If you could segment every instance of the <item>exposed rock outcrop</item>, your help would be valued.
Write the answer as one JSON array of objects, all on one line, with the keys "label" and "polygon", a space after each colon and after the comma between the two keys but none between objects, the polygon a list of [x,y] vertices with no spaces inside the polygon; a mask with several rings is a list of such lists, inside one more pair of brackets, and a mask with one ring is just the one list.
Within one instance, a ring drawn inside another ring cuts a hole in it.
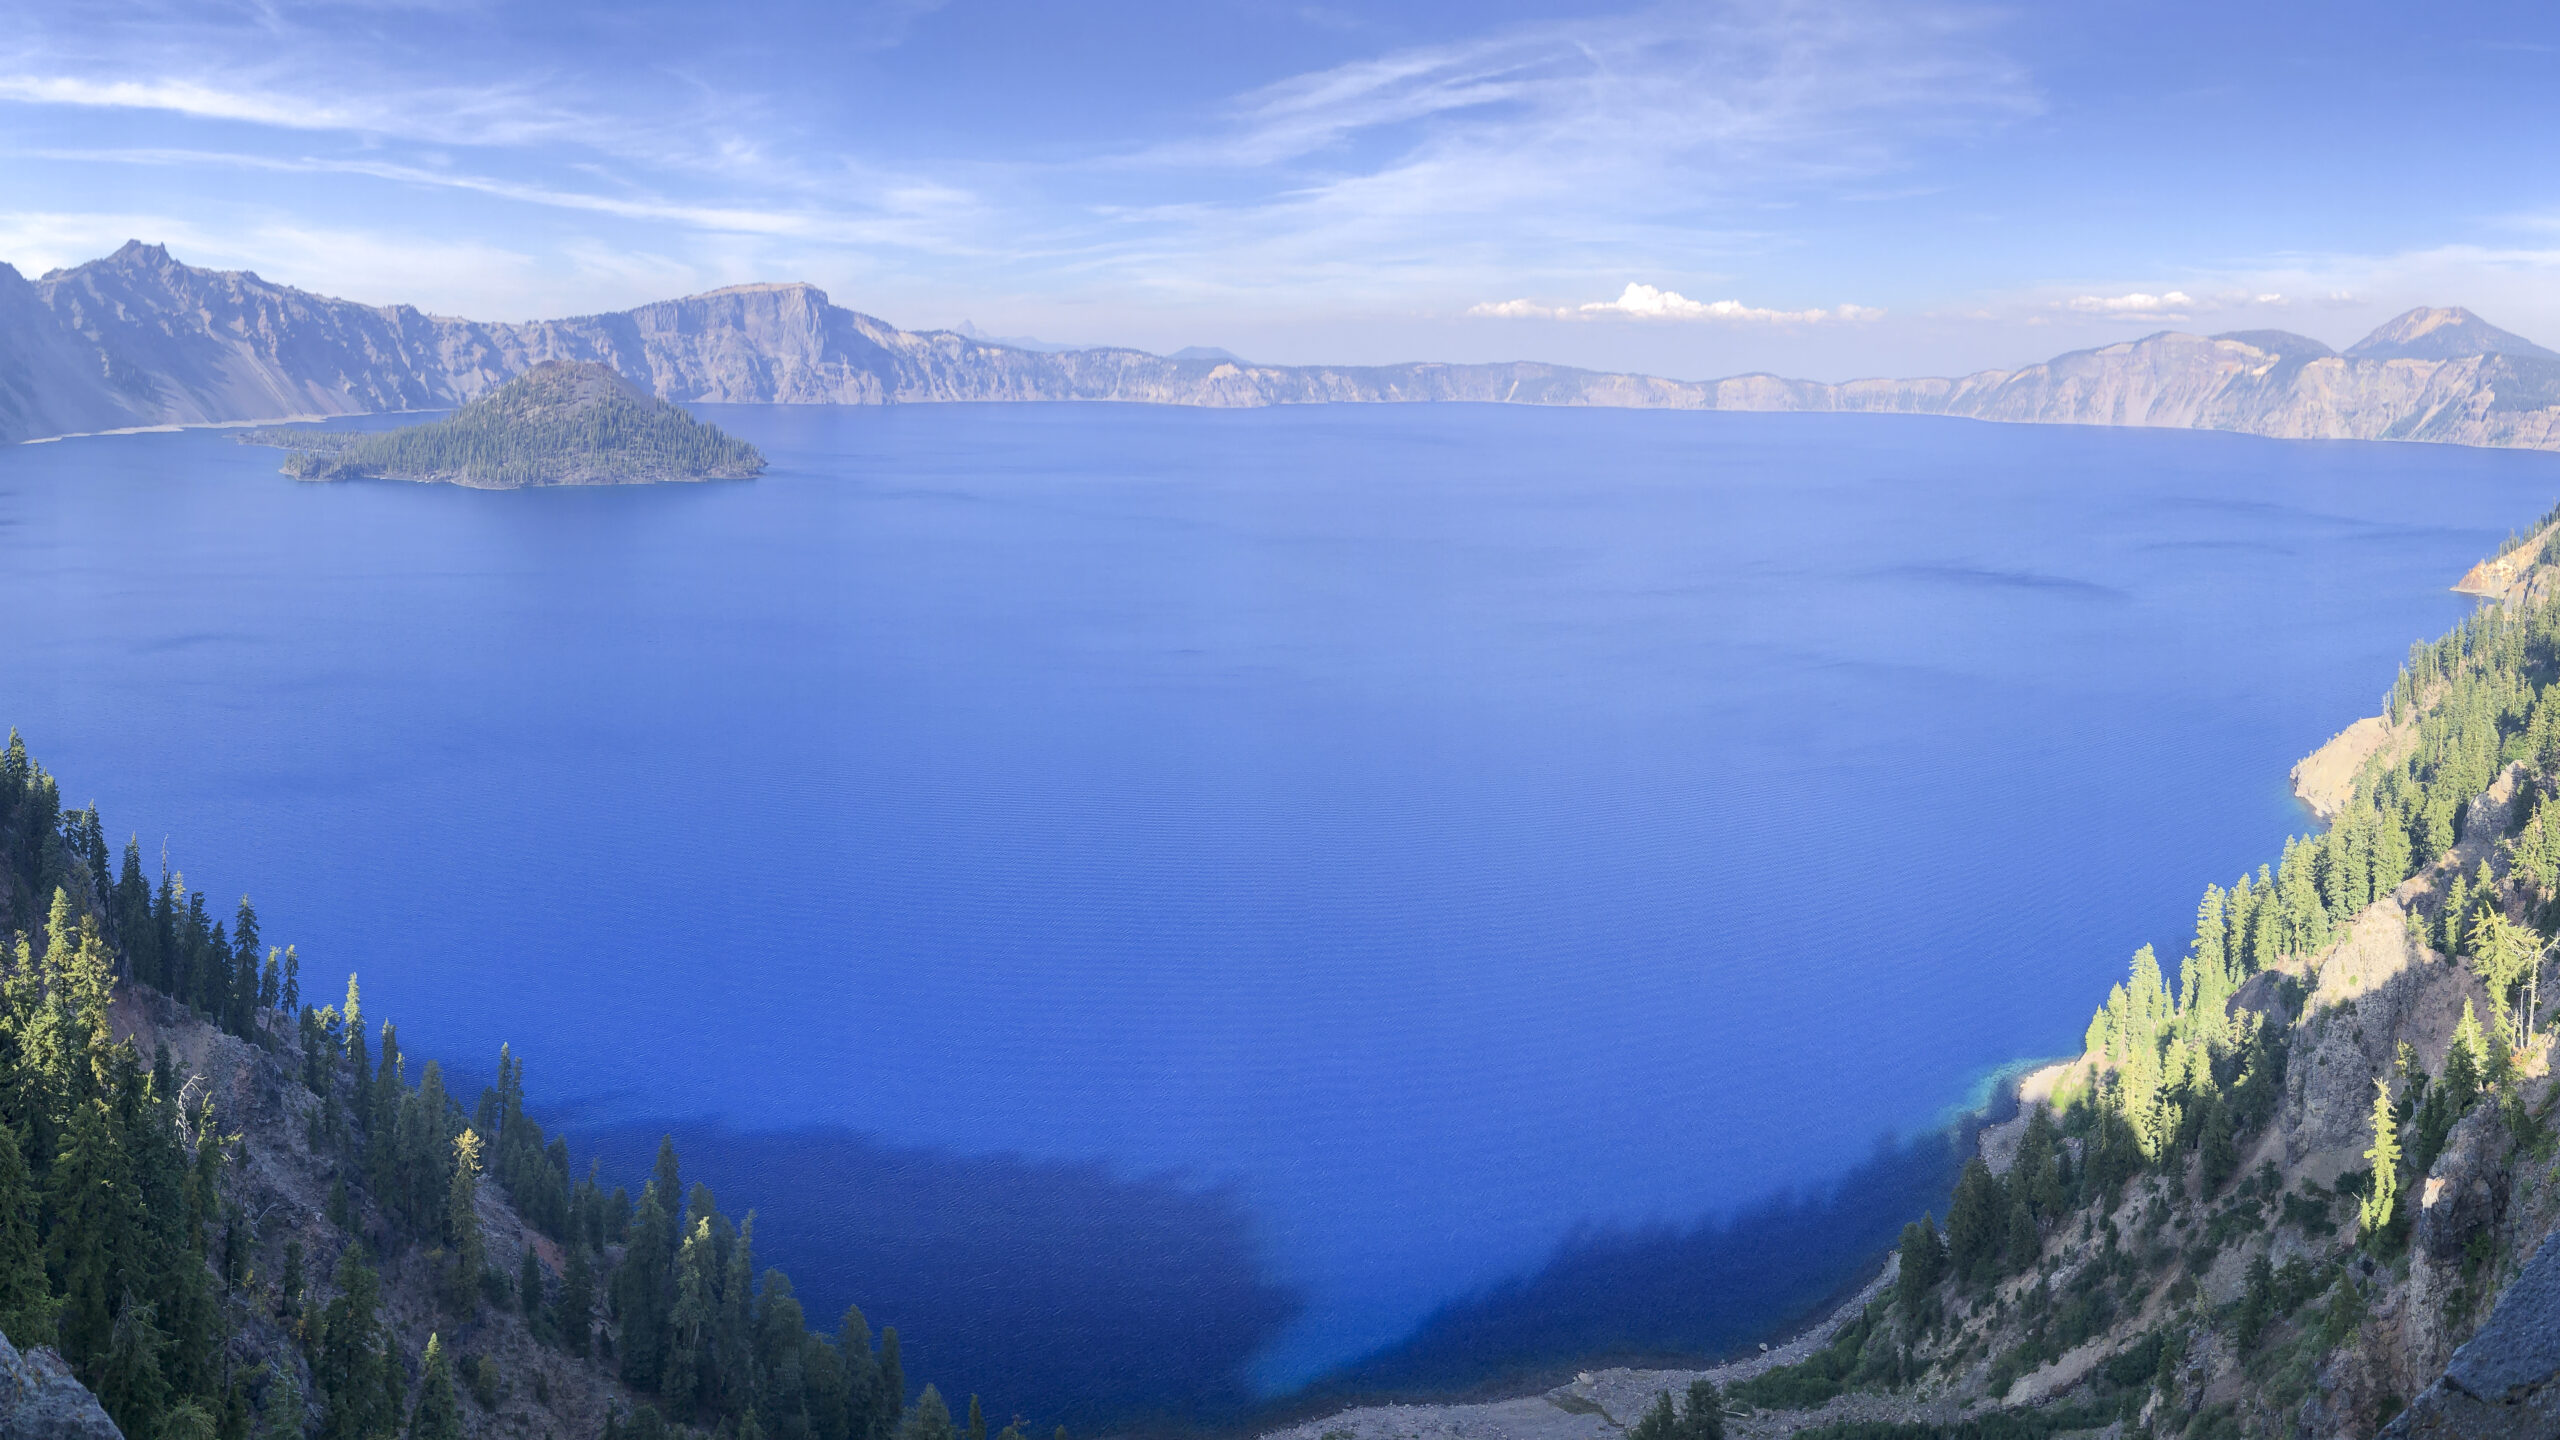
[{"label": "exposed rock outcrop", "polygon": [[22,1352],[0,1334],[0,1440],[124,1440],[91,1391],[80,1384],[57,1353],[44,1346]]},{"label": "exposed rock outcrop", "polygon": [[2386,1440],[2545,1440],[2560,1433],[2560,1245],[2547,1238],[2520,1275],[2506,1288],[2484,1327],[2455,1353],[2442,1376],[2420,1393],[2411,1406],[2380,1432]]}]

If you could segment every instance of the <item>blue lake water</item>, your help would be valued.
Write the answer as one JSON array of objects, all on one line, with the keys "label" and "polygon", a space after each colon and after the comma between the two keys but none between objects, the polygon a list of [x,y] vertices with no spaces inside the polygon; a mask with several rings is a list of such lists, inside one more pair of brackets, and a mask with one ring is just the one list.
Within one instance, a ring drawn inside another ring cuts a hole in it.
[{"label": "blue lake water", "polygon": [[244,890],[316,977],[363,971],[367,1011],[476,1084],[512,1041],[546,1110],[633,1180],[664,1127],[825,1317],[851,1297],[905,1334],[910,1374],[1032,1416],[1200,1415],[1337,1375],[1444,1385],[1597,1353],[1691,1352],[1742,1342],[1850,1276],[1868,1246],[1944,1194],[1944,1152],[1916,1146],[1998,1064],[2066,1050],[2137,944],[2180,950],[2199,888],[2270,858],[2304,819],[2284,786],[2290,762],[2376,703],[2405,647],[2464,613],[2448,581],[2560,492],[2560,456],[1879,417],[1683,415],[1444,406],[1209,412],[1139,407],[703,408],[774,461],[756,483],[527,493],[283,480],[274,455],[208,432],[90,439],[0,451],[0,708],[118,839],[136,829],[224,909]]}]

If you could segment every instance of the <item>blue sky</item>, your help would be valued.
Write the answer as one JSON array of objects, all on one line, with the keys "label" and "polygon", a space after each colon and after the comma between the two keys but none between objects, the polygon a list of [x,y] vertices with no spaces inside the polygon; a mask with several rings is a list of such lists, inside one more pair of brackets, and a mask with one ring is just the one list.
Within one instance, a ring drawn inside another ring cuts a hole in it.
[{"label": "blue sky", "polygon": [[2409,304],[2455,303],[2560,344],[2559,11],[2522,5],[1789,3],[1592,6],[1501,0],[1352,7],[1243,0],[844,0],[840,3],[479,3],[475,0],[13,5],[0,45],[0,255],[31,275],[103,253],[131,235],[322,292],[496,320],[591,312],[751,279],[806,279],[893,323],[1163,348],[1214,343],[1269,361],[1538,358],[1697,377],[1761,368],[1826,378],[2006,365],[2158,329],[2292,328],[2341,344]]}]

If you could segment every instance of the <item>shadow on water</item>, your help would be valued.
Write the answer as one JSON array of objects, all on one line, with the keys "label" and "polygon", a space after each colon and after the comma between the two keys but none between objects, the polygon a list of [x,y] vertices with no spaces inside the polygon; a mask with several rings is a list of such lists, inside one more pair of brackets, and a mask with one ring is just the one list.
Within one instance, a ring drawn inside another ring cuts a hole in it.
[{"label": "shadow on water", "polygon": [[1057,1422],[1082,1435],[1115,1428],[1185,1429],[1231,1421],[1252,1406],[1245,1366],[1299,1311],[1298,1297],[1264,1277],[1246,1212],[1232,1191],[1122,1176],[1102,1165],[960,1155],[890,1146],[845,1130],[744,1132],[704,1122],[569,1129],[579,1153],[601,1156],[608,1187],[645,1178],[662,1132],[674,1130],[687,1182],[710,1183],[727,1214],[757,1213],[757,1263],[787,1272],[812,1324],[832,1330],[846,1303],[859,1303],[873,1328],[895,1324],[911,1388],[932,1380],[962,1409],[968,1393],[982,1394],[993,1425],[1019,1413],[1042,1435]]},{"label": "shadow on water", "polygon": [[1586,1229],[1567,1238],[1537,1271],[1443,1306],[1406,1339],[1284,1398],[1256,1397],[1247,1378],[1250,1361],[1299,1313],[1300,1298],[1262,1273],[1248,1215],[1234,1191],[1122,1176],[1103,1165],[957,1155],[887,1145],[846,1130],[744,1132],[708,1122],[568,1128],[580,1152],[600,1155],[610,1184],[645,1177],[663,1131],[676,1133],[687,1179],[710,1183],[727,1213],[758,1212],[758,1262],[787,1272],[813,1323],[831,1327],[847,1302],[859,1302],[872,1325],[896,1324],[911,1388],[932,1380],[954,1398],[982,1394],[991,1417],[1067,1424],[1074,1432],[1244,1433],[1364,1398],[1490,1396],[1558,1383],[1577,1368],[1724,1358],[1810,1322],[1866,1281],[1908,1220],[1944,1206],[1980,1126],[2014,1113],[2014,1086],[1995,1082],[1989,1107],[1916,1139],[1880,1141],[1867,1159],[1836,1180],[1685,1226]]},{"label": "shadow on water", "polygon": [[1954,1127],[1902,1142],[1881,1141],[1868,1159],[1826,1187],[1775,1196],[1727,1216],[1681,1226],[1585,1230],[1567,1239],[1538,1271],[1444,1306],[1407,1339],[1330,1377],[1303,1398],[1505,1392],[1563,1381],[1574,1370],[1614,1364],[1673,1363],[1725,1357],[1808,1323],[1869,1280],[1904,1224],[1929,1208],[1941,1213],[1984,1115],[1975,1114]]}]

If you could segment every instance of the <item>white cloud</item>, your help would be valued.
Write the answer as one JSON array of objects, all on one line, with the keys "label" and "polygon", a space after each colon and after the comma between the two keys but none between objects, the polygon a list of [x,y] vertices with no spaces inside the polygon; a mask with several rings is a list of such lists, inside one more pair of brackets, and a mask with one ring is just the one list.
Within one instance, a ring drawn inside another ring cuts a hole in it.
[{"label": "white cloud", "polygon": [[2160,294],[2137,292],[2116,296],[2081,295],[2066,302],[2069,309],[2090,314],[2169,318],[2175,314],[2192,310],[2197,302],[2181,291],[2171,290]]},{"label": "white cloud", "polygon": [[1630,282],[1615,300],[1582,304],[1578,310],[1585,315],[1620,315],[1638,318],[1776,324],[1799,324],[1876,319],[1884,313],[1878,309],[1847,304],[1830,309],[1783,310],[1755,307],[1731,299],[1703,302],[1646,284]]},{"label": "white cloud", "polygon": [[1554,307],[1542,305],[1526,299],[1515,299],[1499,302],[1481,302],[1470,307],[1465,313],[1468,317],[1510,319],[1537,318],[1563,319],[1571,317],[1574,312],[1568,307]]}]

